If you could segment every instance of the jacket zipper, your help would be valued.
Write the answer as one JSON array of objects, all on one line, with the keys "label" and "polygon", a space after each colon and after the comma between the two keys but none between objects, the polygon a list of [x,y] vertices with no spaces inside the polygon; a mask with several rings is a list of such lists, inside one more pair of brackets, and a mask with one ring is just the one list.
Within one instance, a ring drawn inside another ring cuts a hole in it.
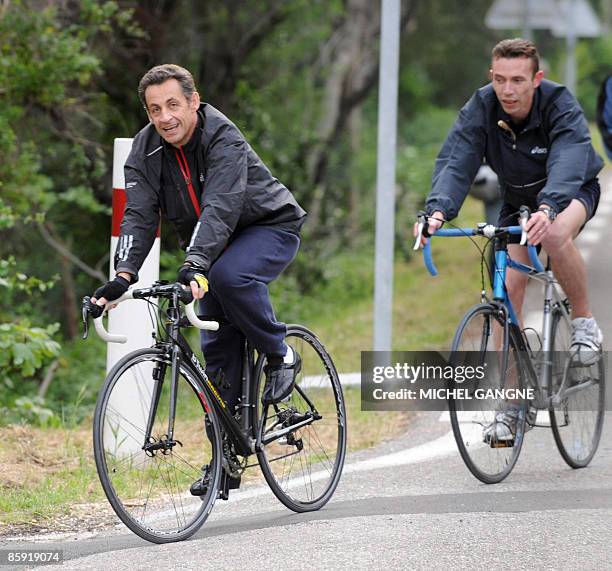
[{"label": "jacket zipper", "polygon": [[505,121],[501,120],[500,119],[497,123],[498,127],[499,127],[507,132],[509,132],[512,137],[513,143],[512,147],[514,151],[515,149],[516,151],[516,135],[512,129]]},{"label": "jacket zipper", "polygon": [[190,198],[198,219],[200,219],[201,211],[192,182],[191,176],[186,158],[183,151],[182,147],[179,147],[175,152],[178,164],[186,184]]}]

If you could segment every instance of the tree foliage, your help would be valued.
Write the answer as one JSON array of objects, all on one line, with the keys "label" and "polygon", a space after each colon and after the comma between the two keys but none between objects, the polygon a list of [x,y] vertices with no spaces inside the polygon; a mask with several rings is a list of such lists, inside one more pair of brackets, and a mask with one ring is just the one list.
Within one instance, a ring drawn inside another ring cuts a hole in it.
[{"label": "tree foliage", "polygon": [[[102,72],[102,61],[92,50],[101,35],[111,33],[113,24],[124,25],[129,14],[120,12],[115,2],[48,3],[16,0],[5,6],[0,14],[0,190],[0,291],[2,295],[0,337],[2,402],[10,405],[15,396],[36,390],[45,370],[60,351],[55,339],[59,324],[44,325],[55,318],[54,312],[44,311],[60,296],[74,291],[69,272],[65,273],[61,288],[53,287],[54,277],[66,259],[43,245],[43,237],[56,232],[63,237],[54,243],[69,243],[86,230],[77,228],[84,217],[108,211],[95,199],[95,188],[99,187],[107,169],[102,145],[96,135],[102,123],[100,93],[91,89],[93,77]],[[74,329],[76,307],[72,304],[64,306],[64,314]],[[27,277],[31,273],[42,277]]]}]

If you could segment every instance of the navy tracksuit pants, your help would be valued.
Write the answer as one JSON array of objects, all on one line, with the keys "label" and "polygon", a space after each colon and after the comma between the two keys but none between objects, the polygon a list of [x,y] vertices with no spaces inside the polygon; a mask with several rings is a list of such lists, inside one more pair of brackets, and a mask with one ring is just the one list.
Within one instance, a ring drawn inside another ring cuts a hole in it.
[{"label": "navy tracksuit pants", "polygon": [[[277,321],[271,304],[267,285],[277,277],[290,264],[298,250],[301,239],[295,234],[273,226],[250,226],[241,231],[212,265],[208,273],[209,291],[200,302],[200,311],[207,316],[224,316],[228,322],[221,325],[218,331],[201,331],[202,350],[206,361],[206,373],[219,386],[221,394],[232,410],[241,396],[241,380],[242,349],[245,336],[259,353],[283,356],[287,349],[284,340],[286,333],[286,324]],[[222,375],[224,382],[219,382]]]}]

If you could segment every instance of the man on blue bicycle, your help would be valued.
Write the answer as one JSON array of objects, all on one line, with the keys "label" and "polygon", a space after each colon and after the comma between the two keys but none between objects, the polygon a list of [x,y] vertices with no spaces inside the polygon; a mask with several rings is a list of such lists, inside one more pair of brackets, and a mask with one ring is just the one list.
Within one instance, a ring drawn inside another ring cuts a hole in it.
[{"label": "man on blue bicycle", "polygon": [[[428,230],[432,235],[446,221],[456,216],[484,159],[498,176],[503,195],[503,203],[498,222],[499,226],[518,225],[518,208],[525,204],[534,212],[527,223],[528,239],[531,244],[540,245],[550,256],[553,271],[571,303],[572,319],[571,349],[579,363],[588,364],[598,360],[603,337],[589,307],[585,264],[573,240],[596,212],[601,189],[597,177],[604,163],[594,151],[584,113],[574,96],[563,86],[544,79],[536,47],[532,42],[521,39],[507,39],[498,43],[492,50],[491,83],[477,90],[461,110],[436,160],[431,192],[427,200]],[[528,277],[511,269],[507,276],[508,293],[516,312],[520,316]],[[514,243],[508,246],[511,257],[523,263],[529,263],[526,248]]]}]

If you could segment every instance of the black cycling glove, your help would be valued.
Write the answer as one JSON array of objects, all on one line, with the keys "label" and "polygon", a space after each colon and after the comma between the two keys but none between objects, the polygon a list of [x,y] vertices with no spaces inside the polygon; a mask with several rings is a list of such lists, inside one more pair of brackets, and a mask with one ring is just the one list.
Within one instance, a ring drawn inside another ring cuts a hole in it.
[{"label": "black cycling glove", "polygon": [[94,293],[94,297],[97,299],[104,298],[108,301],[113,301],[117,299],[127,291],[130,284],[128,280],[120,276],[118,276],[97,289]]},{"label": "black cycling glove", "polygon": [[186,263],[179,269],[177,277],[178,282],[189,286],[191,281],[196,281],[201,289],[203,289],[206,293],[208,290],[208,281],[205,275],[205,271],[197,266],[191,265],[190,263]]}]

